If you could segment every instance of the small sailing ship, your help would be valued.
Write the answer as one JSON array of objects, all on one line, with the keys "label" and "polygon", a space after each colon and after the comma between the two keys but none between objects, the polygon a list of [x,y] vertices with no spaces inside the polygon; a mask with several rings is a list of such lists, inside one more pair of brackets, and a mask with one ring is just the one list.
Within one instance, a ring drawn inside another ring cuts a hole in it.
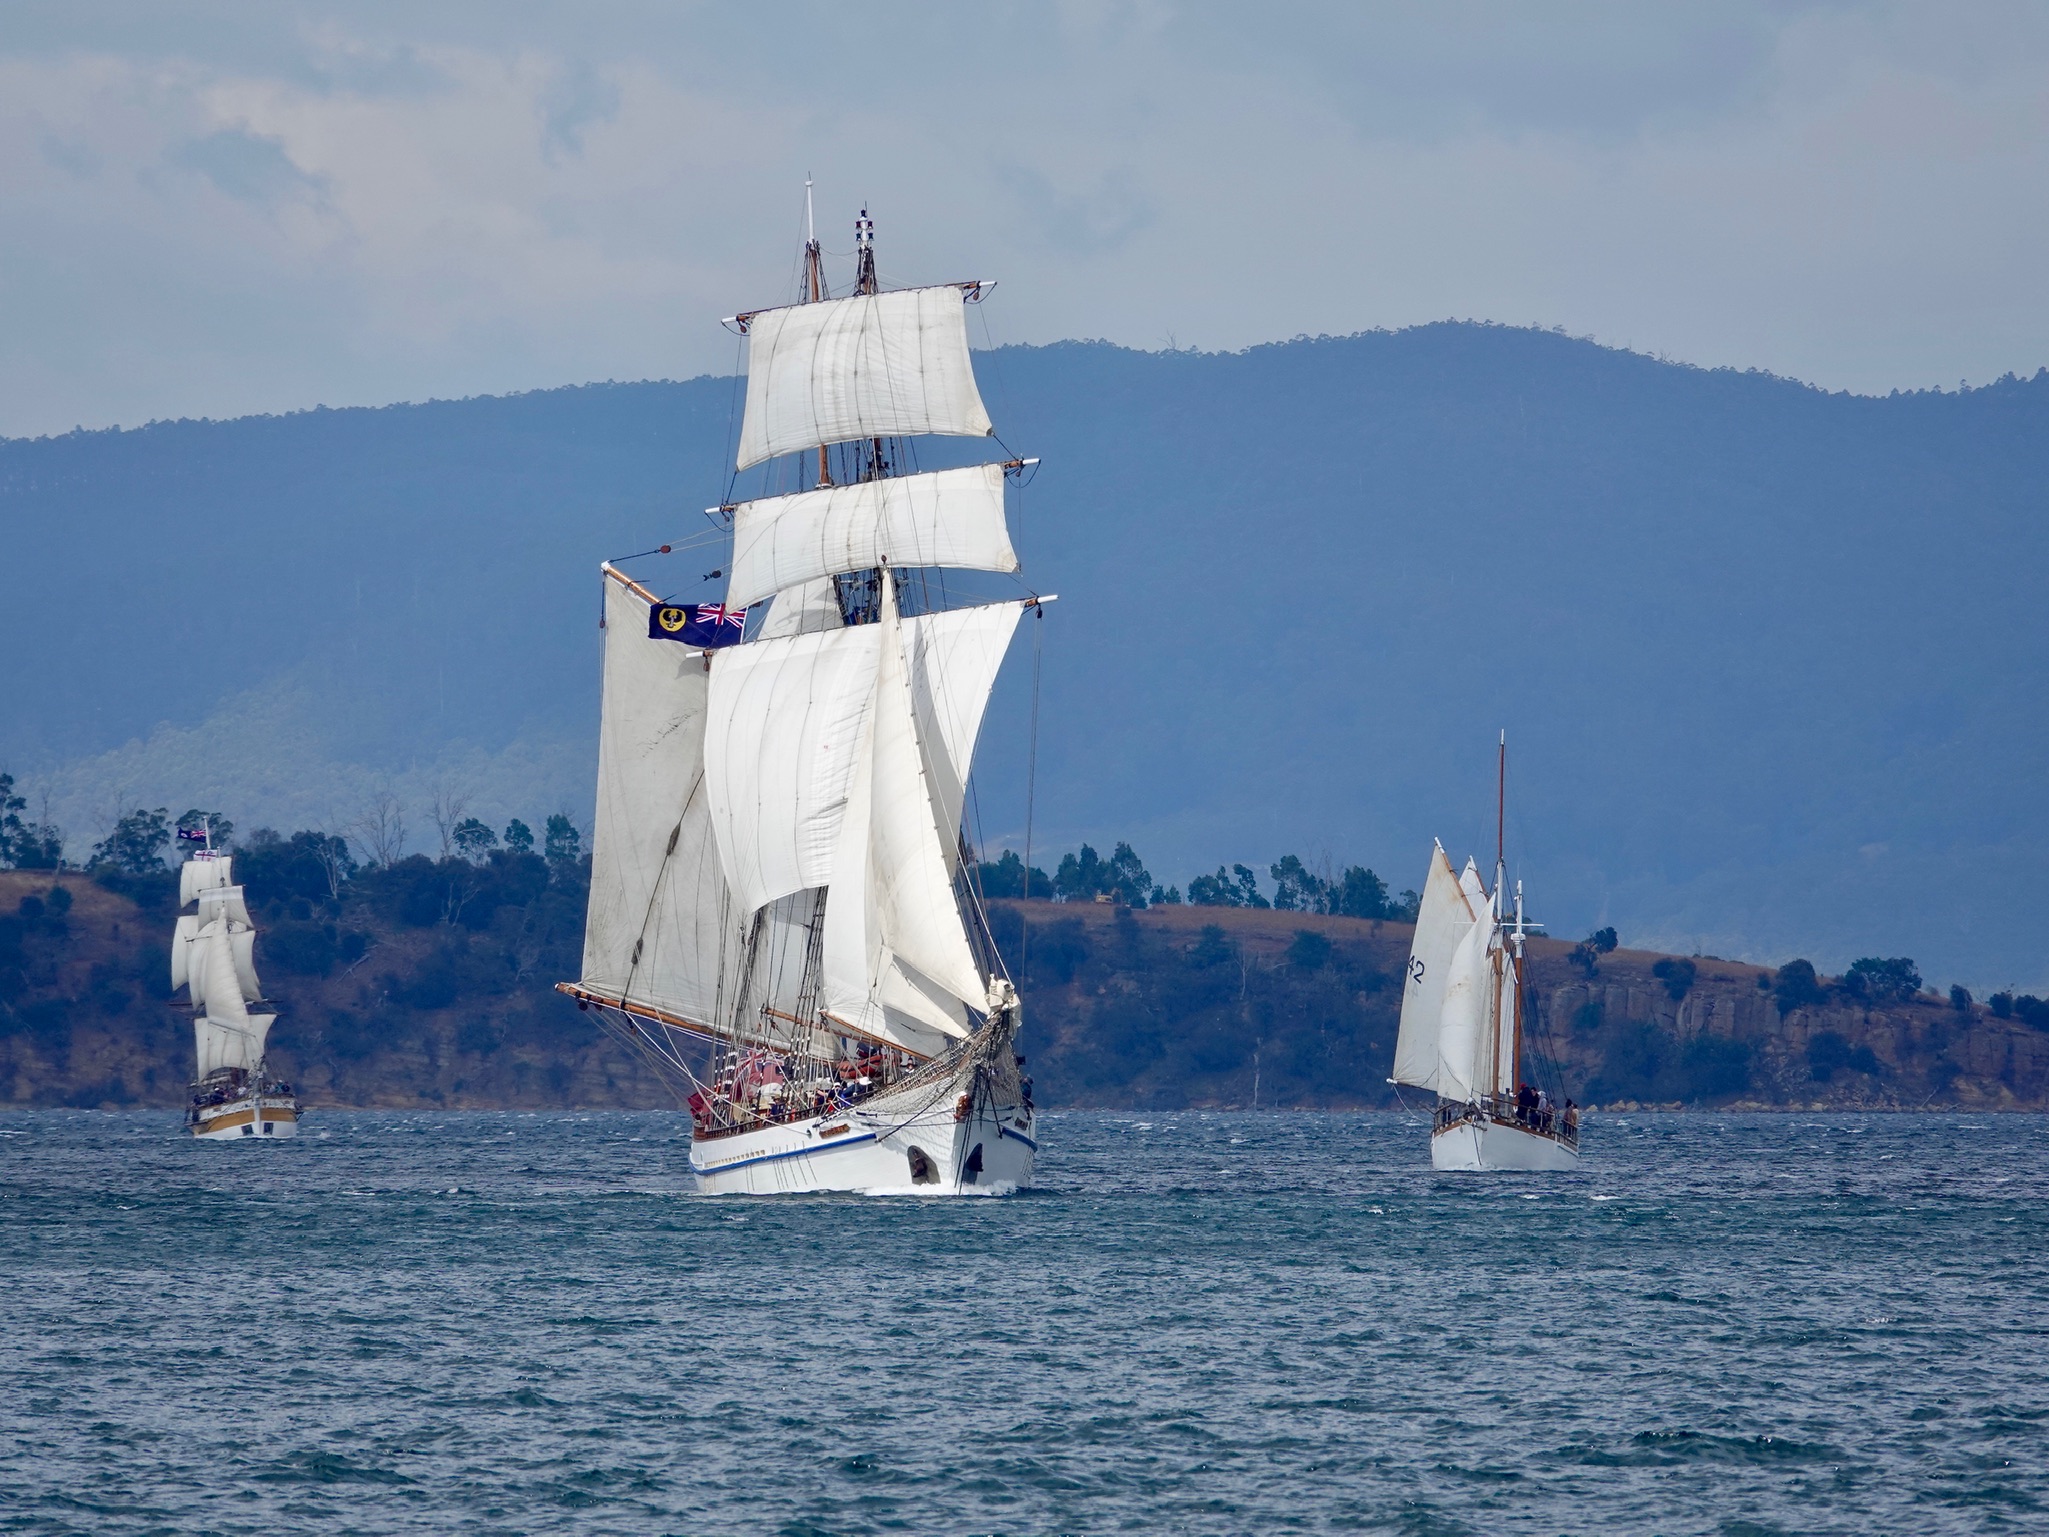
[{"label": "small sailing ship", "polygon": [[1526,932],[1521,881],[1515,884],[1512,910],[1505,909],[1505,732],[1501,740],[1497,809],[1497,859],[1494,885],[1490,892],[1472,859],[1456,874],[1441,843],[1435,843],[1421,901],[1408,965],[1392,1081],[1431,1091],[1437,1096],[1430,1139],[1435,1170],[1570,1170],[1579,1166],[1577,1110],[1556,1106],[1523,1079]]},{"label": "small sailing ship", "polygon": [[232,856],[212,850],[209,828],[199,832],[203,846],[180,867],[180,907],[196,909],[177,918],[170,963],[172,991],[186,988],[193,1008],[197,1068],[185,1123],[192,1135],[210,1140],[296,1136],[301,1108],[290,1084],[277,1081],[268,1072],[265,1043],[276,1013],[265,1008],[254,964],[255,931],[241,889],[232,880]]},{"label": "small sailing ship", "polygon": [[609,563],[601,567],[605,614],[597,813],[582,978],[558,985],[671,1081],[692,1112],[691,1166],[704,1192],[1005,1188],[1029,1184],[1037,1151],[1030,1087],[1015,1049],[1021,1005],[985,921],[962,823],[967,780],[989,695],[1019,619],[1050,597],[947,607],[943,569],[1017,572],[1005,514],[1005,482],[1032,460],[917,471],[915,438],[994,436],[970,364],[964,311],[989,285],[972,282],[886,291],[876,281],[872,223],[862,210],[852,291],[832,298],[808,217],[802,300],[729,320],[747,338],[747,385],[735,474],[764,465],[765,495],[712,510],[733,537],[723,604],[671,604]]}]

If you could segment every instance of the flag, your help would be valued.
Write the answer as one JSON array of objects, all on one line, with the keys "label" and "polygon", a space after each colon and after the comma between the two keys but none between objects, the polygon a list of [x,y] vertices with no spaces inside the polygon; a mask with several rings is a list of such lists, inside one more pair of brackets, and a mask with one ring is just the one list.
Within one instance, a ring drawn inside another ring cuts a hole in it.
[{"label": "flag", "polygon": [[177,838],[182,841],[206,842],[206,832],[202,829],[191,829],[180,827],[177,831]]},{"label": "flag", "polygon": [[650,609],[649,638],[676,641],[709,649],[735,644],[742,639],[747,610],[743,608],[730,608],[722,604],[657,604]]}]

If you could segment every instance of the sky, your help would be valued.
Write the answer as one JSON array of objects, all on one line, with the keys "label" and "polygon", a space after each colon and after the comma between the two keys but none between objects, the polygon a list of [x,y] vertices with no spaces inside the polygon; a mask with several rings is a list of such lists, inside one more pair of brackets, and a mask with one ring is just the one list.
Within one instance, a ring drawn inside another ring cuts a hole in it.
[{"label": "sky", "polygon": [[731,371],[738,353],[718,317],[790,296],[808,174],[832,276],[845,283],[855,212],[875,215],[884,282],[996,279],[979,343],[1102,338],[1142,348],[1237,349],[1269,340],[1466,318],[1541,325],[1700,365],[1754,367],[1860,393],[1983,382],[2049,362],[2049,6],[1872,4],[1289,3],[690,4],[688,0],[372,0],[359,4],[7,0],[0,36],[0,436]]}]

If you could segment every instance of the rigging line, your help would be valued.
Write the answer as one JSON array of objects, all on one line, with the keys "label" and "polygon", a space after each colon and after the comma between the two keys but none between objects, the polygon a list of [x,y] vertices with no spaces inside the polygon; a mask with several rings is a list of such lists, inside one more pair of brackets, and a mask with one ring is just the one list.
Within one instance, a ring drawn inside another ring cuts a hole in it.
[{"label": "rigging line", "polygon": [[[1031,855],[1034,831],[1036,752],[1038,734],[1042,636],[1043,632],[1043,606],[1036,606],[1035,611],[1032,687],[1028,750],[1027,809],[1022,897],[1027,899],[1031,897],[1032,870]],[[1020,945],[1019,976],[1026,974],[1029,942],[1029,921],[1021,912],[1022,926]]]},{"label": "rigging line", "polygon": [[723,461],[730,466],[725,492],[721,499],[722,504],[730,504],[734,499],[733,493],[740,473],[737,467],[737,419],[744,368],[746,340],[744,335],[736,339],[736,359],[729,392],[729,416]]}]

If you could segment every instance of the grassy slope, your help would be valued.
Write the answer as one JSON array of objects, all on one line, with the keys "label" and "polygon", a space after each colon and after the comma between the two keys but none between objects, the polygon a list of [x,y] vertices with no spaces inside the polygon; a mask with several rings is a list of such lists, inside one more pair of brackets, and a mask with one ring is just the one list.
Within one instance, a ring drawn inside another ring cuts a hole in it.
[{"label": "grassy slope", "polygon": [[[1387,1083],[1409,936],[1405,925],[1254,911],[1170,907],[1134,914],[1105,906],[993,903],[992,924],[1022,978],[1027,1007],[1025,1045],[1043,1104],[1149,1108],[1252,1105],[1283,1107],[1374,1107],[1394,1102]],[[1625,949],[1605,958],[1591,983],[1566,963],[1566,944],[1534,941],[1532,989],[1569,1093],[1595,1089],[1607,1103],[1698,1101],[1744,1105],[2049,1108],[2049,1035],[1978,1009],[1967,1017],[1933,1001],[1869,1010],[1837,1004],[1780,1016],[1755,967],[1701,958],[1694,987],[1676,1002],[1650,972],[1659,955]],[[298,977],[258,959],[281,1006],[272,1059],[314,1105],[446,1108],[673,1105],[654,1077],[551,989],[555,959],[507,976],[500,936],[394,924],[351,910],[374,944],[358,964]],[[164,987],[169,919],[74,874],[58,877],[74,904],[61,922],[17,917],[22,898],[48,891],[50,877],[0,871],[0,1103],[100,1107],[182,1104],[191,1065],[191,1029]],[[1817,1080],[1808,1047],[1824,1031],[1873,1072],[1846,1065]],[[421,983],[428,975],[491,976],[438,1007]],[[1328,954],[1297,939],[1305,931],[1329,942]]]}]

